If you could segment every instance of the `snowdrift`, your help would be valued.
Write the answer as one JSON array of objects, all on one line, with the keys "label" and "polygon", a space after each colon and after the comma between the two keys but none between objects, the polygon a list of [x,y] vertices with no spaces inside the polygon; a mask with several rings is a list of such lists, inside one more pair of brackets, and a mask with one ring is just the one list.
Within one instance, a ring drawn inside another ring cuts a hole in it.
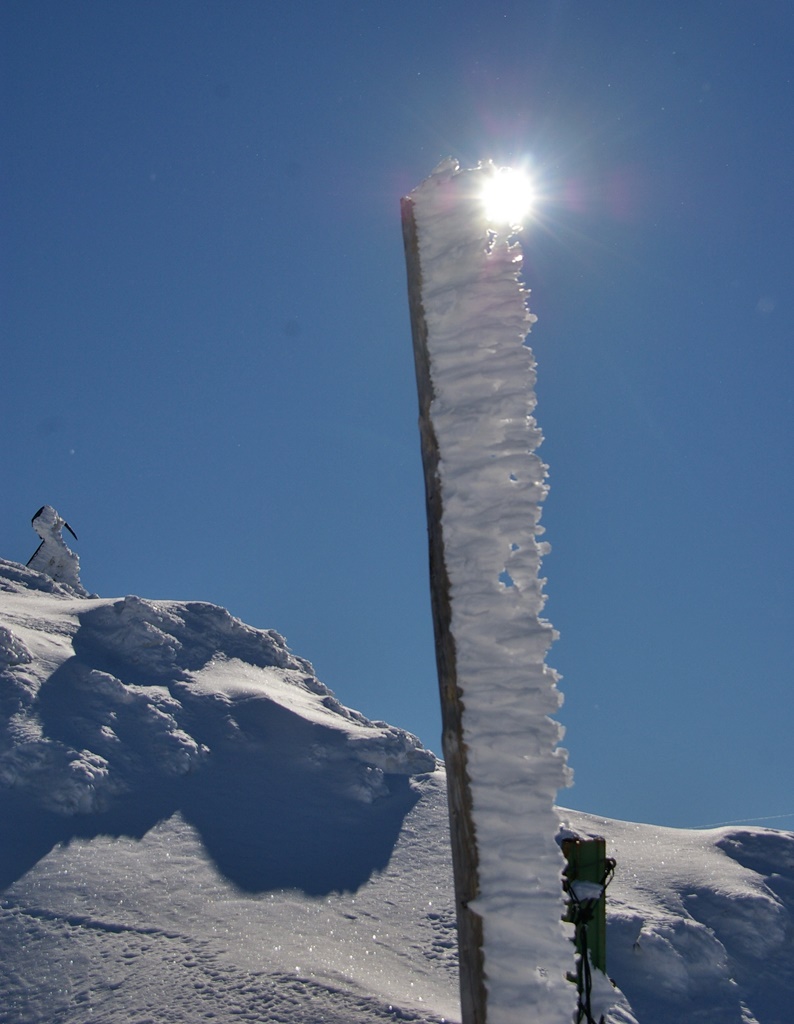
[{"label": "snowdrift", "polygon": [[[62,1024],[278,1020],[290,1024],[459,1019],[454,917],[443,766],[408,733],[345,708],[275,631],[250,628],[217,606],[202,603],[88,598],[18,563],[0,561],[0,1023]],[[788,1024],[794,968],[794,834],[762,829],[675,830],[613,821],[560,810],[568,828],[604,835],[619,867],[608,893],[608,969],[619,990],[604,980],[597,995],[611,1023]]]}]

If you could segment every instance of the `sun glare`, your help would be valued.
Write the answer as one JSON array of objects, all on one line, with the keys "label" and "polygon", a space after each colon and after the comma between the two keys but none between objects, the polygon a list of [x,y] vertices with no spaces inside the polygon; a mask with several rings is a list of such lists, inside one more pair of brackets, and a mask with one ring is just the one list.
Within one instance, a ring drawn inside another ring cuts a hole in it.
[{"label": "sun glare", "polygon": [[486,218],[493,223],[517,227],[523,223],[532,211],[535,199],[535,191],[530,176],[523,171],[508,167],[496,168],[482,189],[482,199],[485,209]]}]

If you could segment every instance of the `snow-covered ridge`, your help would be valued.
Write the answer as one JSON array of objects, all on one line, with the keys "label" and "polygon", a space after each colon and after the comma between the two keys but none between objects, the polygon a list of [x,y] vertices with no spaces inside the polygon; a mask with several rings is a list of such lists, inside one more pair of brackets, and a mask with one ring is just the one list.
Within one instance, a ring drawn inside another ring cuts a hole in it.
[{"label": "snow-covered ridge", "polygon": [[[89,1018],[111,1024],[167,1020],[175,1024],[277,1020],[290,1024],[393,1024],[397,1020],[431,1024],[459,1020],[455,921],[443,767],[407,733],[344,709],[275,632],[249,628],[222,609],[191,602],[87,599],[15,563],[0,561],[0,888],[0,1024],[84,1024]],[[602,834],[618,869],[608,890],[607,967],[619,990],[602,981],[595,1005],[609,1024],[790,1024],[794,969],[794,834],[752,827],[689,831],[624,822],[558,809],[571,831]]]},{"label": "snow-covered ridge", "polygon": [[200,771],[205,763],[243,748],[266,746],[273,754],[288,735],[303,744],[305,762],[320,771],[328,760],[347,760],[351,767],[344,780],[348,797],[369,803],[390,792],[385,776],[409,776],[435,770],[436,758],[408,733],[345,708],[315,675],[309,663],[291,653],[279,633],[247,626],[223,609],[208,603],[151,601],[132,596],[116,600],[86,599],[67,585],[13,562],[0,561],[0,590],[4,591],[0,646],[1,715],[0,720],[0,789],[32,799],[41,808],[62,815],[93,814],[110,810],[120,796]]}]

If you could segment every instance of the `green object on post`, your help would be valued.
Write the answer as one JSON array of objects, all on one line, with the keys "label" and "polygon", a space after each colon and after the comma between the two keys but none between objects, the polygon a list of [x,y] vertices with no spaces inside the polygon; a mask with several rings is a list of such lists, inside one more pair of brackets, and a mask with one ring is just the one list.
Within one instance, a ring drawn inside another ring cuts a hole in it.
[{"label": "green object on post", "polygon": [[588,953],[593,966],[606,973],[606,887],[614,872],[615,860],[606,857],[606,843],[602,837],[577,837],[562,838],[561,846],[567,861],[567,867],[564,873],[563,885],[569,899],[567,919],[575,924],[575,941],[577,952],[582,958]]}]

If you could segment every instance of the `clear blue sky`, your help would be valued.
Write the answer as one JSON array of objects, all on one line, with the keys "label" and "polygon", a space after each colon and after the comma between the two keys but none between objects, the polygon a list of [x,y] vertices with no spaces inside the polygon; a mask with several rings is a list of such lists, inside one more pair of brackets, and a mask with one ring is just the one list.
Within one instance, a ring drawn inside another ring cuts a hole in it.
[{"label": "clear blue sky", "polygon": [[794,230],[794,8],[789,2],[628,2],[359,3],[177,2],[5,2],[2,7],[2,355],[0,555],[25,562],[37,544],[28,520],[44,502],[57,507],[77,532],[85,586],[100,595],[212,600],[256,626],[277,628],[346,704],[414,731],[440,751],[415,390],[398,201],[449,154],[464,162],[533,160],[548,200],[524,240],[539,369],[538,410],[553,487],[546,507],[548,615],[562,635],[548,660],[565,675],[563,720],[577,784],[561,801],[596,814],[688,826],[784,814],[768,824],[794,827],[791,469]]}]

